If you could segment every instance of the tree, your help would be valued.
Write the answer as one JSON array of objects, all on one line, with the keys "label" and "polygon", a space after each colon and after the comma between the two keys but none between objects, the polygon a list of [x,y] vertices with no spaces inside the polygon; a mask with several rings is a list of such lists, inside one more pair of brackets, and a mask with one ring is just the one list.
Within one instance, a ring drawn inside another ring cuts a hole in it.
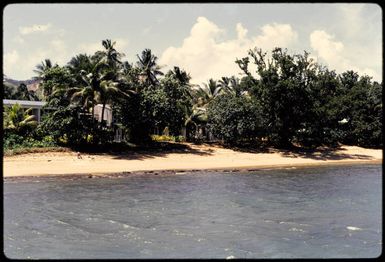
[{"label": "tree", "polygon": [[71,75],[75,78],[75,80],[78,85],[83,83],[83,77],[82,72],[91,72],[95,66],[95,62],[90,58],[92,57],[86,54],[80,54],[71,58],[71,59],[67,64],[68,71],[69,71]]},{"label": "tree", "polygon": [[157,59],[159,59],[154,55],[153,55],[150,49],[146,49],[142,51],[141,56],[137,55],[138,60],[137,65],[140,70],[140,74],[144,82],[148,85],[155,85],[159,84],[159,81],[156,76],[163,75],[163,72],[160,71],[160,67],[157,63]]},{"label": "tree", "polygon": [[4,95],[4,99],[15,99],[15,95],[17,88],[15,85],[5,82],[3,82],[3,89]]},{"label": "tree", "polygon": [[306,123],[306,129],[297,131],[297,141],[302,144],[308,146],[316,146],[321,145],[336,146],[343,135],[342,125],[338,122],[344,118],[340,113],[341,104],[339,92],[340,86],[337,75],[335,71],[331,71],[324,67],[319,66],[317,72],[309,97],[311,101],[311,106]]},{"label": "tree", "polygon": [[27,86],[23,83],[22,83],[17,87],[16,91],[12,97],[13,99],[20,100],[38,101],[39,100],[37,96],[34,91],[30,90],[28,90]]},{"label": "tree", "polygon": [[44,100],[48,101],[50,96],[54,93],[56,89],[65,88],[70,87],[75,85],[75,80],[71,74],[70,73],[67,67],[61,67],[57,65],[53,67],[46,69],[44,73],[44,77],[39,87],[42,91]]},{"label": "tree", "polygon": [[32,131],[37,125],[37,122],[34,115],[31,116],[32,108],[25,110],[17,103],[10,107],[6,107],[3,113],[3,127],[6,132],[9,131],[19,135],[26,135]]},{"label": "tree", "polygon": [[344,89],[342,97],[343,106],[342,111],[345,115],[345,118],[349,121],[345,124],[346,128],[345,136],[343,141],[348,144],[363,146],[377,147],[382,145],[381,128],[382,130],[382,99],[382,89],[378,83],[373,84],[370,77],[364,76],[359,77],[358,74],[352,71],[347,71],[341,75],[341,82]]},{"label": "tree", "polygon": [[38,76],[34,78],[36,79],[45,79],[45,75],[48,70],[53,68],[57,66],[57,64],[53,65],[50,59],[45,59],[45,60],[41,62],[41,64],[36,65],[36,69],[32,71],[34,71]]},{"label": "tree", "polygon": [[121,80],[120,71],[122,64],[120,60],[123,55],[114,48],[115,43],[108,39],[101,42],[105,50],[96,52],[94,56],[90,57],[83,55],[78,56],[72,59],[68,65],[71,71],[76,74],[76,79],[77,87],[72,88],[72,93],[71,100],[75,102],[80,102],[86,111],[91,107],[92,117],[94,114],[94,106],[98,103],[102,104],[101,122],[100,127],[102,129],[106,105],[107,103],[111,103],[114,95],[119,95],[128,96],[127,92],[132,92],[132,90],[125,90],[126,92],[122,91],[121,87],[125,85],[118,81]]},{"label": "tree", "polygon": [[226,94],[215,100],[208,106],[208,123],[209,129],[215,137],[222,139],[227,144],[239,144],[244,142],[251,141],[262,137],[263,131],[263,124],[258,103],[245,96],[237,96],[233,94]]},{"label": "tree", "polygon": [[226,92],[231,93],[237,96],[239,96],[247,94],[247,91],[243,89],[243,87],[241,84],[239,79],[233,76],[231,77],[222,77],[218,85]]},{"label": "tree", "polygon": [[308,95],[311,91],[315,65],[306,52],[302,55],[289,55],[286,50],[280,48],[276,48],[272,51],[271,60],[266,61],[266,54],[260,49],[249,50],[249,55],[256,66],[259,79],[254,78],[249,71],[248,67],[250,59],[247,57],[236,61],[240,68],[253,83],[252,95],[261,101],[262,113],[267,125],[269,128],[268,137],[273,144],[280,147],[290,147],[298,130],[306,129],[306,122],[309,118],[309,113],[312,106]]},{"label": "tree", "polygon": [[223,87],[217,83],[218,82],[212,79],[209,79],[208,83],[203,83],[203,87],[199,86],[199,88],[195,90],[195,92],[194,96],[196,100],[196,103],[200,106],[207,107],[211,101],[215,99],[217,96],[221,95],[224,91]]},{"label": "tree", "polygon": [[106,62],[109,66],[112,69],[116,68],[118,64],[122,64],[121,59],[124,55],[124,54],[117,52],[118,51],[114,48],[114,44],[115,46],[116,42],[112,42],[112,41],[108,39],[102,41],[102,44],[105,49],[105,50],[100,53],[103,55],[104,62]]}]

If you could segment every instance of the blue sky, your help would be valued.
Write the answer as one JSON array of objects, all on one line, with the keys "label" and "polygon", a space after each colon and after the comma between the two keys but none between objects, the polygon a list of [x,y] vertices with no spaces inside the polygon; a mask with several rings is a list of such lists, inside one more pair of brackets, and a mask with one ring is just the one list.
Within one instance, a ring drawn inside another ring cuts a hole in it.
[{"label": "blue sky", "polygon": [[189,72],[194,82],[199,84],[211,77],[216,78],[234,75],[239,76],[240,71],[234,62],[236,58],[244,57],[250,48],[258,47],[270,52],[276,46],[287,48],[290,53],[309,51],[314,59],[339,73],[352,68],[361,74],[368,74],[378,81],[382,81],[382,9],[375,4],[253,4],[14,4],[6,6],[3,12],[3,71],[9,77],[21,80],[28,79],[34,76],[33,70],[44,58],[49,58],[60,65],[65,65],[72,56],[81,53],[91,54],[102,47],[101,43],[102,39],[111,39],[117,42],[116,48],[125,54],[124,59],[132,63],[136,61],[136,54],[149,47],[158,57],[164,71],[177,65]]}]

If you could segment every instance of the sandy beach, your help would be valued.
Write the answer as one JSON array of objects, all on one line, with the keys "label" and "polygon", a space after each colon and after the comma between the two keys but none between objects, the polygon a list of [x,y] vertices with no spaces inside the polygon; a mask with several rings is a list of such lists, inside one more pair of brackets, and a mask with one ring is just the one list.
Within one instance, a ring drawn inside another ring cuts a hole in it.
[{"label": "sandy beach", "polygon": [[152,153],[134,152],[120,155],[114,154],[81,154],[80,159],[76,152],[59,152],[33,153],[3,157],[3,177],[58,175],[80,174],[80,175],[120,173],[121,172],[179,170],[225,169],[240,169],[305,166],[314,165],[377,163],[382,163],[382,149],[369,149],[353,146],[343,146],[336,150],[322,150],[314,152],[303,152],[281,151],[272,149],[261,152],[242,152],[211,145],[197,145],[186,143],[189,149],[184,151]]}]

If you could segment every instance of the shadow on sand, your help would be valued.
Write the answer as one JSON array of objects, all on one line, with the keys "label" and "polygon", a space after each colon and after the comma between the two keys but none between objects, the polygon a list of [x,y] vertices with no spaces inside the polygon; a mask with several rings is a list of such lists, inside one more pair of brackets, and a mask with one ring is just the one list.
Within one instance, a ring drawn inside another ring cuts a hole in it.
[{"label": "shadow on sand", "polygon": [[298,157],[303,158],[307,158],[317,160],[346,160],[350,159],[363,160],[371,160],[375,159],[371,156],[362,154],[349,154],[341,152],[342,151],[347,150],[341,147],[333,148],[325,147],[314,149],[307,149],[295,147],[289,150],[279,150],[280,154],[285,157],[298,158]]},{"label": "shadow on sand", "polygon": [[78,151],[99,155],[112,155],[116,159],[141,160],[158,157],[163,157],[170,153],[177,154],[191,154],[203,156],[208,156],[213,155],[214,151],[212,147],[231,149],[235,151],[247,153],[278,153],[284,157],[295,158],[305,158],[317,160],[347,160],[351,159],[364,160],[374,160],[372,156],[361,154],[353,154],[343,153],[345,149],[341,147],[320,147],[316,149],[308,149],[294,146],[289,149],[281,149],[263,146],[242,146],[238,147],[234,146],[230,147],[223,146],[217,143],[197,143],[198,148],[194,148],[186,143],[160,142],[155,142],[148,145],[141,146],[125,145],[118,144],[102,148],[89,148]]},{"label": "shadow on sand", "polygon": [[187,144],[180,143],[164,142],[156,142],[146,145],[137,146],[133,145],[125,145],[119,144],[111,145],[107,147],[99,148],[88,148],[76,149],[78,151],[86,153],[90,153],[94,155],[108,155],[113,156],[114,159],[138,160],[142,160],[150,158],[161,157],[165,156],[170,153],[185,154],[190,154],[199,155],[203,156],[212,155],[214,150],[209,148],[202,148],[196,149],[191,147]]},{"label": "shadow on sand", "polygon": [[[262,144],[257,145],[235,146],[224,147],[235,151],[249,153],[279,153],[282,157],[297,158],[305,158],[317,160],[347,160],[351,159],[364,160],[371,160],[375,159],[372,156],[363,154],[353,154],[344,153],[342,152],[348,150],[340,146],[336,147],[319,147],[315,149],[312,149],[295,146],[294,145],[288,149],[269,147]],[[217,146],[222,147],[220,144],[214,144]]]}]

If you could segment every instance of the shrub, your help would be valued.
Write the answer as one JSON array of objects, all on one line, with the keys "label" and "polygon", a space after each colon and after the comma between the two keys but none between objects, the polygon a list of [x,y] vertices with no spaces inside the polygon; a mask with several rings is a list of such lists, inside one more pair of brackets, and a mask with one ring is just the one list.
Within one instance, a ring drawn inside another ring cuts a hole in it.
[{"label": "shrub", "polygon": [[186,140],[187,139],[183,136],[176,136],[158,135],[151,135],[151,139],[154,141],[159,142],[166,142],[164,141],[173,142],[185,142]]},{"label": "shrub", "polygon": [[42,140],[37,140],[32,137],[23,137],[19,135],[13,133],[9,133],[4,136],[3,141],[4,143],[3,148],[4,150],[8,150],[24,148],[36,148],[36,147],[40,148],[47,147],[57,147],[57,145],[54,141],[54,139],[50,136],[46,136],[41,139]]}]

